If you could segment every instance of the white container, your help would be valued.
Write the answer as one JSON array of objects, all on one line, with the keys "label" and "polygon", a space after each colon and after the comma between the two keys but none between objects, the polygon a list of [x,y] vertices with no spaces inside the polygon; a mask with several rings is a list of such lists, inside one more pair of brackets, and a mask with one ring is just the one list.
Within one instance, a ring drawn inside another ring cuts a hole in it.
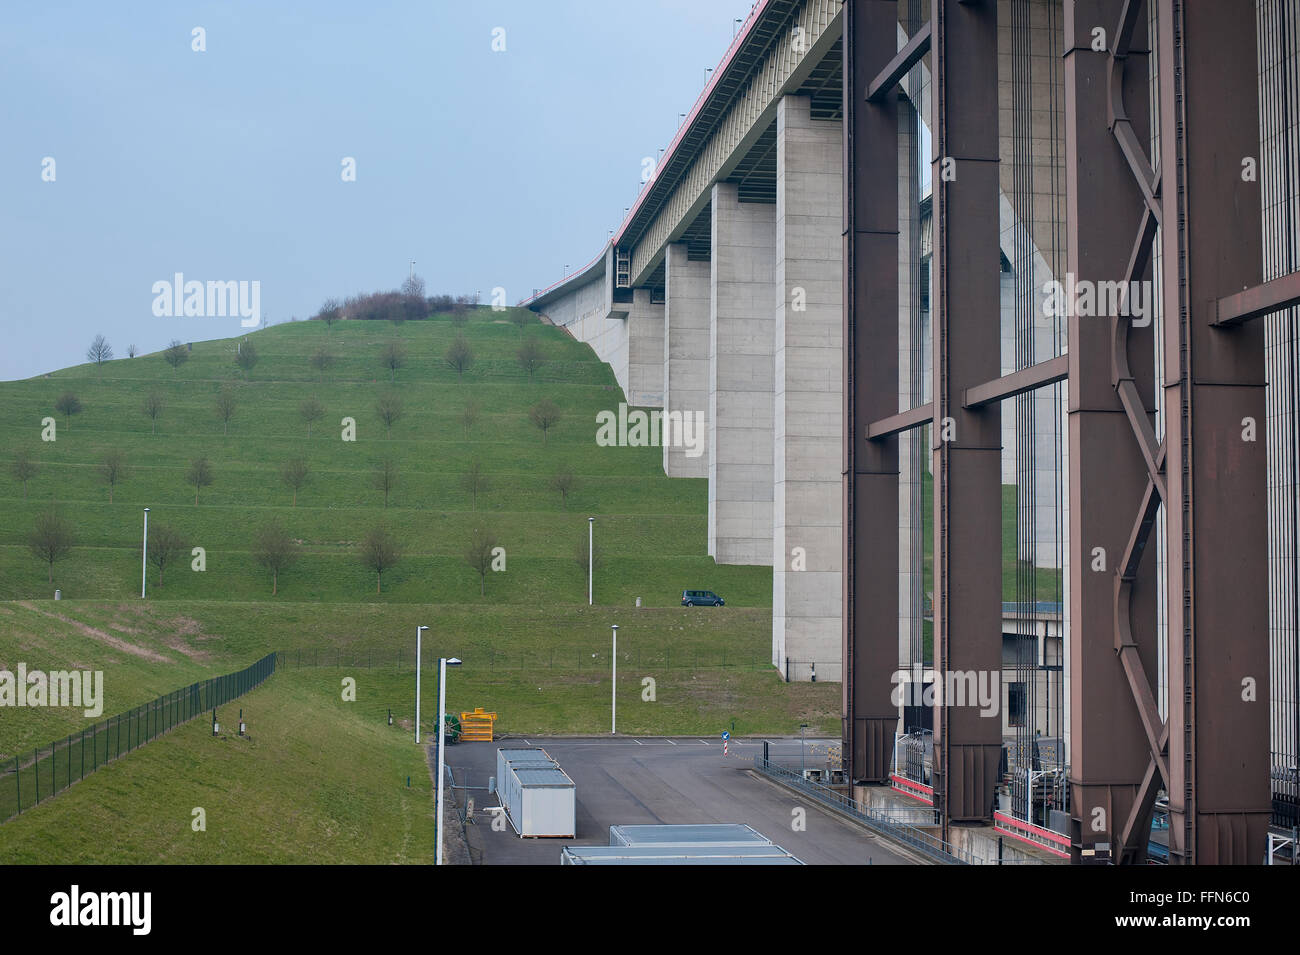
[{"label": "white container", "polygon": [[669,824],[665,825],[610,825],[610,846],[682,846],[701,847],[772,846],[771,841],[748,825],[738,824],[700,824],[682,825]]},{"label": "white container", "polygon": [[522,837],[565,837],[572,838],[576,836],[576,788],[573,782],[558,766],[541,769],[511,769],[511,782],[505,794],[504,804],[513,827]]}]

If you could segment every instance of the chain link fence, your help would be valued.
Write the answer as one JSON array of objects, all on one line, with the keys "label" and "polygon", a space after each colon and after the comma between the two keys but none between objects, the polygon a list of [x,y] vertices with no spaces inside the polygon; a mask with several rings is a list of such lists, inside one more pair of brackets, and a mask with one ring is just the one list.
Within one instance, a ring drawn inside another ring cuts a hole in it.
[{"label": "chain link fence", "polygon": [[0,768],[0,822],[4,822],[61,792],[101,767],[197,716],[237,698],[258,686],[276,671],[276,656],[273,652],[241,671],[211,678],[171,692],[49,744],[35,748],[31,756],[18,755]]},{"label": "chain link fence", "polygon": [[[652,649],[633,648],[619,651],[618,662],[620,666],[660,669],[734,669],[758,671],[774,669],[767,654],[721,649],[675,648],[668,647]],[[498,670],[555,670],[560,671],[609,670],[611,649],[607,645],[582,647],[570,646],[531,651],[489,649],[479,652],[474,658],[475,665]],[[279,652],[278,667],[283,668],[415,669],[415,654],[409,650],[365,650],[334,648],[308,648]],[[422,656],[422,668],[437,667],[437,651],[425,651]]]}]

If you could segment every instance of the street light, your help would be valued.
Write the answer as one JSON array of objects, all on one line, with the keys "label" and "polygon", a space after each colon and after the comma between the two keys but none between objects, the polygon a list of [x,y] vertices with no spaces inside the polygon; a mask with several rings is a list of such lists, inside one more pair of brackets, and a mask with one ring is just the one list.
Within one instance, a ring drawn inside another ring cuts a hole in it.
[{"label": "street light", "polygon": [[415,741],[417,745],[421,743],[420,726],[420,703],[421,681],[421,638],[422,632],[430,628],[422,625],[417,627],[416,675],[415,692]]},{"label": "street light", "polygon": [[611,735],[616,735],[616,684],[617,662],[617,633],[619,628],[617,624],[612,624],[612,678],[611,701]]},{"label": "street light", "polygon": [[593,605],[594,596],[593,589],[594,584],[593,580],[594,568],[594,517],[589,517],[589,606]]},{"label": "street light", "polygon": [[142,556],[142,585],[141,596],[143,600],[146,595],[147,571],[147,550],[148,528],[148,516],[151,508],[146,507],[144,510],[144,526]]},{"label": "street light", "polygon": [[804,754],[804,733],[808,726],[809,725],[805,723],[800,725],[801,733],[801,776],[806,776]]},{"label": "street light", "polygon": [[441,866],[443,861],[443,801],[445,765],[444,759],[446,710],[445,698],[446,670],[447,666],[461,666],[462,660],[454,658],[439,658],[439,711],[437,745],[438,758],[437,763],[436,827],[437,839],[435,864]]}]

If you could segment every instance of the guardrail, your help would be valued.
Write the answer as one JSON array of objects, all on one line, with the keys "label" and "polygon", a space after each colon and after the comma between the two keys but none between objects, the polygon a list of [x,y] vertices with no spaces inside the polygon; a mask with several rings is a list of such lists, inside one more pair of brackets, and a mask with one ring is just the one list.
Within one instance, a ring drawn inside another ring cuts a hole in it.
[{"label": "guardrail", "polygon": [[753,760],[756,771],[772,778],[822,804],[852,817],[874,831],[909,846],[932,860],[945,864],[985,864],[985,860],[977,855],[946,842],[936,835],[918,827],[916,823],[925,821],[920,817],[934,818],[934,811],[921,809],[898,809],[886,810],[863,806],[856,800],[830,788],[807,780],[799,773],[775,764],[757,755]]}]

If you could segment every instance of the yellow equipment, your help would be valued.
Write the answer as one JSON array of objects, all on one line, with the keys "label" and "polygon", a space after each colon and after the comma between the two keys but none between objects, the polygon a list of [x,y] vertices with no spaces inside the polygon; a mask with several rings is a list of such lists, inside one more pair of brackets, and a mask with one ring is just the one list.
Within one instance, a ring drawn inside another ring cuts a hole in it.
[{"label": "yellow equipment", "polygon": [[495,712],[487,713],[481,708],[476,707],[472,712],[461,712],[461,742],[490,742],[494,740],[493,729],[497,716]]}]

